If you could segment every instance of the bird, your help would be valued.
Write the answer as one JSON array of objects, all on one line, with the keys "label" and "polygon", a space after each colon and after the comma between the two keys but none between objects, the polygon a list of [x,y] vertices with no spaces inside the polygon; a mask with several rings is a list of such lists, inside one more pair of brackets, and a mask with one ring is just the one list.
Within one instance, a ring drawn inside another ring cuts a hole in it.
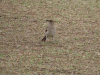
[{"label": "bird", "polygon": [[54,25],[54,22],[56,21],[51,20],[47,20],[45,21],[49,23],[49,24],[45,31],[45,35],[43,39],[40,41],[44,41],[45,42],[46,41],[47,43],[47,39],[48,37],[52,37],[52,38],[54,42],[54,37],[56,34],[56,29]]}]

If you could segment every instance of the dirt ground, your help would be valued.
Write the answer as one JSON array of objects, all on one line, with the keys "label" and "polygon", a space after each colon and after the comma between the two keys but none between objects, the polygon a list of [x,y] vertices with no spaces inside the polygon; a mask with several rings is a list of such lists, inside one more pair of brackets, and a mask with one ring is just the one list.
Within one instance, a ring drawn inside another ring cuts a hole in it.
[{"label": "dirt ground", "polygon": [[[100,75],[100,1],[98,0],[0,0],[0,75]],[[46,21],[47,19],[51,19],[55,21],[55,25],[57,29],[57,33],[55,37],[55,44],[50,37],[49,39],[48,37],[47,42],[41,42],[42,37],[43,38],[45,31],[45,29],[48,24]]]}]

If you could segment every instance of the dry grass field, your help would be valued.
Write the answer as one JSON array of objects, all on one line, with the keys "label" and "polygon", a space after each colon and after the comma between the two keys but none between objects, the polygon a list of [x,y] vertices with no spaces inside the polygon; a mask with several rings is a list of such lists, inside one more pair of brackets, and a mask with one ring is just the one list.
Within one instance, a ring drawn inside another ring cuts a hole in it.
[{"label": "dry grass field", "polygon": [[[0,75],[100,75],[100,1],[98,0],[0,0]],[[51,19],[56,21],[55,25],[57,29],[57,33],[55,37],[55,42],[54,44],[51,38],[46,41],[48,42],[41,42],[42,37],[43,38],[45,31],[45,29],[48,24],[46,21],[47,19]]]}]

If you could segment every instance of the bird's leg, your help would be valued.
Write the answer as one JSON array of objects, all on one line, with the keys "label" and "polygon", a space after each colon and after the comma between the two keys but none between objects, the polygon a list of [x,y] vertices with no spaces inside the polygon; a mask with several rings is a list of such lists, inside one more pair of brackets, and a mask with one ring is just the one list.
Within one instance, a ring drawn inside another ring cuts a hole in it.
[{"label": "bird's leg", "polygon": [[55,43],[54,37],[52,37],[53,43]]}]

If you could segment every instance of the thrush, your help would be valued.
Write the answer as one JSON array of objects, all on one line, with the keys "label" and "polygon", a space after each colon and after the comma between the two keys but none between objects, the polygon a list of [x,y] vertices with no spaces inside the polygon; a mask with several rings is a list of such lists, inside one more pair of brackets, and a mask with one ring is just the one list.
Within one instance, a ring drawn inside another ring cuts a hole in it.
[{"label": "thrush", "polygon": [[45,31],[45,35],[43,39],[40,41],[45,41],[43,42],[47,41],[48,36],[49,37],[52,37],[53,40],[56,33],[56,28],[54,26],[54,22],[56,21],[51,20],[47,20],[45,21],[50,23],[49,24]]}]

